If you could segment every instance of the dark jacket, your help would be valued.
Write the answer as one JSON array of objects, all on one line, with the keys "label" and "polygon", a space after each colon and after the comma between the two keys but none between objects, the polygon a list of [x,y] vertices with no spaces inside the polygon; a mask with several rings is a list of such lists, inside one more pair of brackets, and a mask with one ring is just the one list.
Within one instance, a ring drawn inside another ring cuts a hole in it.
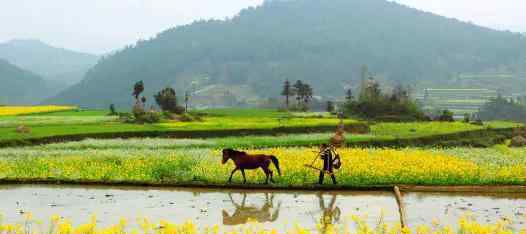
[{"label": "dark jacket", "polygon": [[332,164],[334,156],[332,150],[329,148],[328,148],[324,150],[320,153],[321,158],[323,161],[323,170],[333,171],[332,170]]}]

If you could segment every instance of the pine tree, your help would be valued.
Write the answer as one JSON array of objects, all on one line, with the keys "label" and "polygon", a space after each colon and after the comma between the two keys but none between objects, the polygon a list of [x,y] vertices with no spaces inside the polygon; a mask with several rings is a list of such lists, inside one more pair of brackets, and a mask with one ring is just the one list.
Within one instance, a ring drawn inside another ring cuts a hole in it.
[{"label": "pine tree", "polygon": [[295,84],[293,85],[294,91],[295,96],[296,94],[297,106],[299,107],[301,103],[301,102],[304,98],[304,92],[305,94],[304,86],[303,82],[301,80],[297,80]]},{"label": "pine tree", "polygon": [[287,79],[284,84],[283,86],[283,90],[281,94],[281,95],[286,97],[285,98],[286,109],[289,109],[289,99],[293,94],[293,89],[292,91],[291,86],[289,80]]},{"label": "pine tree", "polygon": [[354,98],[353,96],[352,89],[350,88],[346,91],[346,95],[345,98],[346,102],[352,102]]}]

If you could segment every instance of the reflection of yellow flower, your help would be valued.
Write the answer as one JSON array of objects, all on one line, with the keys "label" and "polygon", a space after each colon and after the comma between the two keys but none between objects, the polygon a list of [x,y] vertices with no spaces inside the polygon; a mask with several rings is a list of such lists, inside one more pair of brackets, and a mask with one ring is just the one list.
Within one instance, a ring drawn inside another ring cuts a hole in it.
[{"label": "reflection of yellow flower", "polygon": [[[379,222],[377,227],[371,227],[366,220],[365,216],[361,217],[355,215],[351,215],[351,220],[347,220],[343,222],[345,224],[317,224],[317,231],[329,234],[345,233],[368,234],[452,234],[456,233],[477,234],[511,234],[515,233],[524,234],[526,230],[519,230],[514,233],[509,226],[510,222],[499,222],[493,225],[482,225],[469,216],[462,217],[459,221],[462,225],[457,229],[447,226],[442,228],[438,227],[432,229],[428,226],[424,225],[420,225],[413,229],[410,227],[401,227],[399,223],[388,225],[387,223]],[[207,227],[197,227],[192,221],[188,221],[181,224],[176,224],[166,220],[161,220],[158,225],[153,224],[146,218],[141,218],[136,221],[141,225],[147,224],[149,230],[142,230],[146,234],[174,234],[178,233],[187,234],[197,234],[201,233],[212,234],[216,234],[220,233],[220,225],[214,225],[211,229]],[[52,229],[46,234],[139,234],[139,230],[133,229],[127,232],[127,221],[121,219],[118,224],[98,229],[93,222],[93,217],[89,223],[73,226],[69,220],[60,223],[57,230]],[[279,232],[275,229],[266,228],[263,224],[252,223],[224,232],[235,234],[278,234]],[[12,234],[45,234],[37,229],[30,233],[25,228],[31,227],[18,224],[15,225],[9,224],[0,225],[0,233]],[[293,229],[286,232],[292,234],[311,234],[310,230],[300,225],[296,224]],[[350,229],[349,221],[355,222],[355,230]],[[58,220],[54,215],[51,220]]]},{"label": "reflection of yellow flower", "polygon": [[32,213],[30,212],[26,212],[24,215],[24,219],[27,221],[32,221],[33,217]]},{"label": "reflection of yellow flower", "polygon": [[53,224],[57,224],[59,222],[60,218],[61,217],[57,215],[53,215],[52,217],[51,215],[51,221]]}]

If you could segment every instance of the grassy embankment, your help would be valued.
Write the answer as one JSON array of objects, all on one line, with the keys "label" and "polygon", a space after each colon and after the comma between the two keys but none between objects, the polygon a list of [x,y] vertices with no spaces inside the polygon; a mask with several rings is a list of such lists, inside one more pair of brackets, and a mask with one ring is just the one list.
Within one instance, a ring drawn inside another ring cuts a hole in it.
[{"label": "grassy embankment", "polygon": [[[205,114],[202,122],[175,122],[165,121],[161,123],[140,125],[120,123],[116,117],[109,116],[103,111],[71,111],[43,114],[37,114],[22,116],[0,116],[0,146],[17,145],[26,145],[50,142],[57,142],[90,138],[166,137],[191,138],[203,138],[224,137],[246,135],[269,135],[266,137],[259,137],[253,136],[245,141],[249,143],[237,144],[233,146],[247,146],[251,145],[272,146],[315,145],[327,140],[327,134],[315,134],[311,136],[294,135],[288,136],[280,136],[278,141],[274,136],[287,134],[310,133],[327,133],[333,131],[339,120],[332,116],[324,114],[293,114],[267,110],[260,110],[225,109],[200,112]],[[371,133],[363,135],[352,135],[347,138],[349,144],[367,145],[370,141],[379,142],[372,145],[407,145],[415,138],[428,137],[430,141],[420,142],[414,144],[428,144],[442,141],[445,139],[433,139],[433,136],[453,134],[474,131],[484,131],[489,128],[494,129],[503,129],[517,126],[517,124],[508,122],[491,122],[483,126],[479,126],[457,122],[453,123],[379,123],[370,125]],[[356,120],[346,120],[345,125],[365,129],[367,124]],[[28,134],[16,132],[16,126],[25,125],[32,129]],[[398,142],[397,139],[404,139],[408,142]]]}]

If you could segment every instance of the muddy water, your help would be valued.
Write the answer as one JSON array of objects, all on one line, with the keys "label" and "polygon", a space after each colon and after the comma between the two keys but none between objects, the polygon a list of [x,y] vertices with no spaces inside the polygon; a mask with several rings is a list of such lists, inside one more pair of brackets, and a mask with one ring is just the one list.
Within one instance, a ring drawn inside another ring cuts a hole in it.
[{"label": "muddy water", "polygon": [[[180,189],[125,187],[102,187],[31,185],[9,186],[0,186],[0,211],[6,223],[19,223],[24,221],[22,213],[31,212],[36,219],[46,221],[53,213],[71,219],[76,225],[88,221],[91,214],[96,214],[101,226],[117,223],[122,216],[131,222],[139,217],[148,217],[153,221],[164,219],[179,223],[189,220],[193,220],[200,225],[210,225],[219,224],[234,227],[245,223],[249,220],[256,220],[268,227],[284,230],[292,228],[296,223],[313,230],[320,221],[344,224],[349,214],[367,214],[367,223],[376,226],[381,216],[386,223],[395,223],[399,221],[398,207],[392,193],[388,192],[277,192],[230,190]],[[515,229],[524,227],[522,222],[526,204],[526,195],[499,195],[424,193],[406,193],[404,197],[408,223],[412,226],[424,223],[429,225],[434,218],[440,219],[443,223],[455,223],[459,217],[469,211],[473,212],[481,222],[494,222],[503,216],[517,220],[514,224]]]}]

